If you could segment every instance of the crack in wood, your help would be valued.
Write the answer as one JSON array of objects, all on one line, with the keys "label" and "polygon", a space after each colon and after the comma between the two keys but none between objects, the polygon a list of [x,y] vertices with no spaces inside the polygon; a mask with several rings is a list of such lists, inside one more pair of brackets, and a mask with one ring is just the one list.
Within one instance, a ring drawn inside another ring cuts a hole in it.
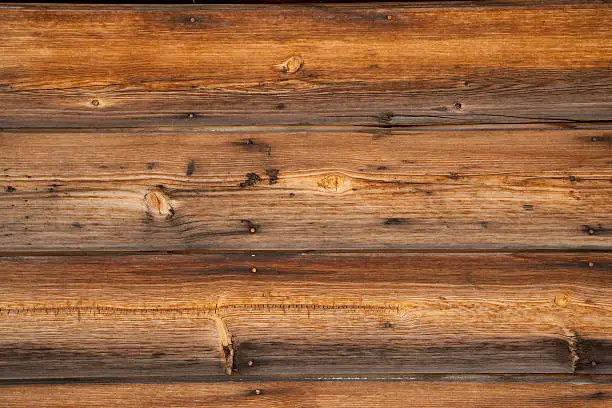
[{"label": "crack in wood", "polygon": [[233,344],[232,340],[232,336],[227,326],[221,317],[216,314],[211,317],[215,322],[217,330],[222,347],[225,363],[225,370],[226,374],[231,376],[235,369],[235,353]]},{"label": "crack in wood", "polygon": [[581,342],[579,335],[573,330],[564,328],[565,337],[567,341],[569,353],[568,362],[570,368],[572,373],[575,373],[578,364],[580,360],[579,348],[580,340]]}]

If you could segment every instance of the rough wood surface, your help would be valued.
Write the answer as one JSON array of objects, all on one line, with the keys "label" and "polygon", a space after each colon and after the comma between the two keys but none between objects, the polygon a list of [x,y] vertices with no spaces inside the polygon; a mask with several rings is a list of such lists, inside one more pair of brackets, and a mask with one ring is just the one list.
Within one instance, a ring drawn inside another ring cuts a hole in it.
[{"label": "rough wood surface", "polygon": [[[0,374],[3,378],[88,377],[93,375],[108,377],[126,372],[136,375],[218,375],[225,370],[237,375],[405,373],[417,372],[536,373],[612,373],[612,281],[612,256],[607,253],[474,254],[275,253],[254,254],[135,255],[0,257],[0,268],[4,277],[0,292],[0,330],[3,362]],[[116,320],[120,331],[112,336],[108,331]],[[58,361],[65,355],[76,356],[61,366]]]},{"label": "rough wood surface", "polygon": [[612,120],[610,61],[612,7],[606,2],[579,1],[567,4],[563,2],[483,2],[336,5],[200,6],[4,5],[0,14],[0,126],[104,126],[226,124],[247,125],[274,124],[359,124],[390,126],[420,123],[553,122]]},{"label": "rough wood surface", "polygon": [[506,406],[510,400],[512,405],[527,408],[571,407],[576,408],[603,408],[608,406],[612,397],[612,387],[611,383],[599,384],[528,383],[454,382],[425,381],[421,382],[397,381],[348,382],[344,381],[324,382],[293,381],[277,382],[260,381],[239,383],[172,383],[116,384],[36,385],[0,386],[0,403],[7,408],[69,408],[86,406],[93,408],[200,408],[225,406],[256,407],[309,407],[332,408],[367,407],[412,407],[449,408]]},{"label": "rough wood surface", "polygon": [[60,4],[0,3],[0,406],[5,408],[114,407],[123,408],[235,406],[256,407],[484,407],[512,405],[524,407],[605,407],[612,401],[612,34],[610,1],[593,0],[505,0],[338,4],[292,4],[284,0],[270,0],[281,4],[250,5]]},{"label": "rough wood surface", "polygon": [[[224,354],[214,319],[198,319],[175,316],[171,318],[153,318],[133,313],[115,313],[111,316],[104,313],[93,313],[77,310],[69,316],[47,309],[36,313],[4,314],[0,321],[0,378],[7,379],[34,378],[126,377],[159,376],[195,376],[204,374],[213,375],[223,375],[226,371]],[[30,285],[41,285],[37,281]]]},{"label": "rough wood surface", "polygon": [[319,130],[276,128],[268,130],[176,130],[72,131],[0,132],[0,243],[3,251],[134,249],[243,249],[434,248],[612,248],[612,129],[606,125],[585,125],[572,129],[537,126],[490,129],[480,126],[407,130]]}]

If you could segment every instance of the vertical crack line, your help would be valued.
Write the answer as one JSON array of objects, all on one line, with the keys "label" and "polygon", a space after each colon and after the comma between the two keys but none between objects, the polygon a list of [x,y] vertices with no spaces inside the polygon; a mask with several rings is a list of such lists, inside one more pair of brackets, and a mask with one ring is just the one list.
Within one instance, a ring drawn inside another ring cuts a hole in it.
[{"label": "vertical crack line", "polygon": [[227,375],[231,375],[235,371],[234,354],[234,347],[232,341],[232,336],[222,318],[217,315],[216,314],[213,318],[216,324],[217,330],[222,348],[225,360],[225,370]]},{"label": "vertical crack line", "polygon": [[570,367],[572,374],[576,373],[576,368],[578,364],[580,359],[579,350],[580,338],[578,334],[573,330],[564,328],[564,334],[566,338],[568,345],[569,354],[568,363]]}]

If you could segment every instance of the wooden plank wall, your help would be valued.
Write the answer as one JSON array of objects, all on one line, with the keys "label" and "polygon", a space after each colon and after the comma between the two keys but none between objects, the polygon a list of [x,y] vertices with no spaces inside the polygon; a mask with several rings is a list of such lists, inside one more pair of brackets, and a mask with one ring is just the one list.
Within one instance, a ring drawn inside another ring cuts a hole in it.
[{"label": "wooden plank wall", "polygon": [[400,407],[486,407],[509,403],[524,407],[605,407],[612,398],[612,10],[608,1],[530,0],[452,1],[436,2],[313,4],[0,4],[0,407],[205,407],[209,406]]}]

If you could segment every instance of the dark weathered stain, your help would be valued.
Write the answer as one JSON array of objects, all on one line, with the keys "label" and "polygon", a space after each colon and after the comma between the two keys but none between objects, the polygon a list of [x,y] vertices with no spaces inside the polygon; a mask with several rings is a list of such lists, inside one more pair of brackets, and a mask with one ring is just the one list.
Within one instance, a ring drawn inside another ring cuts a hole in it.
[{"label": "dark weathered stain", "polygon": [[530,204],[523,204],[523,206],[522,206],[524,210],[528,211],[532,211],[534,208],[534,206]]},{"label": "dark weathered stain", "polygon": [[240,183],[240,187],[242,187],[242,188],[255,186],[257,184],[261,181],[261,177],[257,174],[252,172],[246,174],[246,179],[244,182]]},{"label": "dark weathered stain", "polygon": [[70,225],[72,225],[72,227],[78,228],[82,228],[82,226],[80,222],[74,222]]},{"label": "dark weathered stain", "polygon": [[407,224],[410,220],[407,218],[397,218],[393,217],[395,218],[389,218],[384,221],[384,225],[396,225]]},{"label": "dark weathered stain", "polygon": [[186,171],[186,176],[190,176],[194,173],[196,165],[196,164],[194,160],[190,160],[188,163]]},{"label": "dark weathered stain", "polygon": [[154,161],[152,161],[147,164],[147,169],[151,170],[155,168],[156,164],[156,162]]},{"label": "dark weathered stain", "polygon": [[483,229],[487,229],[489,225],[490,224],[486,221],[482,221],[481,220],[480,225]]},{"label": "dark weathered stain", "polygon": [[[258,366],[251,369],[271,369],[290,366],[325,368],[341,363],[346,363],[347,356],[360,357],[351,361],[355,370],[365,367],[380,367],[387,371],[399,368],[403,369],[421,367],[424,359],[440,361],[440,356],[448,356],[447,362],[435,367],[469,367],[482,364],[483,359],[493,359],[496,367],[507,363],[507,358],[512,358],[516,363],[515,368],[533,369],[533,359],[544,354],[550,364],[565,364],[568,356],[567,342],[556,338],[522,339],[509,338],[502,342],[498,339],[475,341],[466,340],[451,344],[442,344],[438,343],[414,345],[409,342],[400,344],[396,341],[392,344],[372,342],[360,342],[355,338],[345,338],[329,342],[311,343],[292,341],[241,342],[237,360],[239,366],[246,366],[250,360],[257,358]],[[518,355],[525,359],[515,360]]]},{"label": "dark weathered stain", "polygon": [[377,118],[378,122],[384,125],[390,125],[395,115],[393,112],[383,112],[379,114]]},{"label": "dark weathered stain", "polygon": [[583,142],[592,143],[603,143],[612,144],[612,136],[606,135],[597,135],[595,136],[578,136],[577,139]]},{"label": "dark weathered stain", "polygon": [[16,190],[16,188],[10,185],[6,187],[6,191],[10,193],[11,192],[17,191]]},{"label": "dark weathered stain", "polygon": [[393,134],[391,129],[378,129],[371,133],[372,136],[372,140],[378,140],[387,137],[392,136],[392,134]]},{"label": "dark weathered stain", "polygon": [[260,144],[250,138],[248,138],[240,141],[232,142],[231,143],[232,145],[241,146],[253,146],[258,144]]},{"label": "dark weathered stain", "polygon": [[597,392],[587,395],[586,398],[588,400],[608,400],[612,398],[610,394],[606,392]]},{"label": "dark weathered stain", "polygon": [[266,175],[268,176],[270,185],[275,184],[277,183],[278,179],[279,170],[277,169],[266,169]]},{"label": "dark weathered stain", "polygon": [[578,358],[576,362],[576,372],[605,372],[612,363],[612,342],[607,340],[592,338],[578,338],[576,342],[576,353]]},{"label": "dark weathered stain", "polygon": [[458,173],[454,172],[450,172],[448,176],[448,178],[455,181],[460,179],[461,177]]},{"label": "dark weathered stain", "polygon": [[286,107],[287,106],[283,103],[278,103],[278,104],[274,106],[274,109],[280,110],[284,110]]},{"label": "dark weathered stain", "polygon": [[583,232],[589,235],[601,235],[609,233],[610,231],[609,229],[605,228],[600,224],[596,226],[586,225],[582,225],[581,228],[582,232]]}]

